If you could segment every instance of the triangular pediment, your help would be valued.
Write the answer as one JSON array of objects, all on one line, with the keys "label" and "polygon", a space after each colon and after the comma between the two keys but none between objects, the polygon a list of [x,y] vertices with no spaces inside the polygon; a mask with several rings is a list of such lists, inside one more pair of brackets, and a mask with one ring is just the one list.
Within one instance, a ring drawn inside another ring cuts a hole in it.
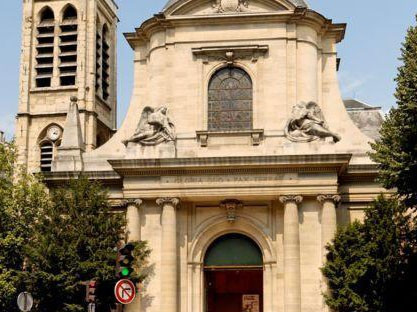
[{"label": "triangular pediment", "polygon": [[218,14],[241,14],[243,13],[250,14],[286,11],[289,10],[294,10],[300,3],[304,3],[304,1],[296,0],[172,0],[164,7],[164,13],[167,15],[189,15],[198,16]]}]

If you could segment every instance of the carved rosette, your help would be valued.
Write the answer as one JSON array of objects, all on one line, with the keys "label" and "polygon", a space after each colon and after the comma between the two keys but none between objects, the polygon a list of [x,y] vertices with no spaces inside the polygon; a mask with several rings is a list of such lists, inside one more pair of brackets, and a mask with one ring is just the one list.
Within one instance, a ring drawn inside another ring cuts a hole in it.
[{"label": "carved rosette", "polygon": [[317,196],[317,200],[321,203],[328,201],[332,202],[336,204],[340,202],[341,200],[341,196],[337,194],[333,195],[319,195]]},{"label": "carved rosette", "polygon": [[280,202],[284,204],[289,202],[293,202],[297,204],[301,203],[303,199],[303,197],[299,195],[288,195],[284,196],[280,196],[279,198]]},{"label": "carved rosette", "polygon": [[158,206],[162,207],[166,205],[170,205],[176,208],[180,201],[178,198],[172,198],[166,197],[168,198],[158,198],[156,201],[156,202]]},{"label": "carved rosette", "polygon": [[226,199],[220,203],[220,206],[221,208],[226,210],[226,217],[228,222],[231,223],[235,222],[237,217],[236,216],[236,211],[239,209],[243,208],[243,204],[241,201],[234,199]]}]

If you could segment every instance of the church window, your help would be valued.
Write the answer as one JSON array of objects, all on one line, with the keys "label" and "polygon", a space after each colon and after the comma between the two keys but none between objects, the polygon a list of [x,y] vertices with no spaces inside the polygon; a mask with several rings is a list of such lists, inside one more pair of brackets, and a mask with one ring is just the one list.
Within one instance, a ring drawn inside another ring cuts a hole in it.
[{"label": "church window", "polygon": [[35,70],[36,70],[36,87],[50,87],[53,75],[54,59],[55,19],[54,14],[51,8],[47,7],[41,11],[40,18],[40,22],[37,28],[37,44],[36,48],[37,50]]},{"label": "church window", "polygon": [[251,77],[243,70],[236,67],[227,67],[219,70],[213,75],[209,83],[208,94],[208,131],[238,131],[251,130],[253,121],[252,104],[253,91]]},{"label": "church window", "polygon": [[59,66],[60,76],[60,86],[70,86],[75,85],[76,81],[77,63],[77,48],[78,34],[77,11],[72,5],[68,5],[63,12],[62,21],[60,27],[60,45],[59,43],[60,51],[59,58],[60,62]]},{"label": "church window", "polygon": [[102,63],[101,67],[102,71],[101,75],[102,91],[102,96],[103,100],[108,100],[109,96],[110,76],[110,56],[109,35],[109,31],[107,25],[103,25],[102,38],[102,53],[101,57]]},{"label": "church window", "polygon": [[44,172],[50,172],[52,167],[53,156],[53,152],[54,148],[53,143],[48,141],[41,144],[40,149],[41,154],[40,157],[40,161],[41,171]]}]

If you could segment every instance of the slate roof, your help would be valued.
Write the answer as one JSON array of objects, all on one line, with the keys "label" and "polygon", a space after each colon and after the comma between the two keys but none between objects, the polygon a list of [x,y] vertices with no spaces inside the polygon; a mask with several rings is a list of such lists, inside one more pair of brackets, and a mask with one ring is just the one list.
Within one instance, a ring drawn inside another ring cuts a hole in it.
[{"label": "slate roof", "polygon": [[[297,7],[305,7],[307,8],[308,6],[305,0],[288,0],[291,2]],[[180,0],[169,0],[166,4],[163,9],[163,11],[167,10],[168,8]]]},{"label": "slate roof", "polygon": [[383,120],[383,116],[380,107],[374,107],[354,99],[348,99],[344,100],[344,104],[349,115],[355,125],[366,135],[374,140],[378,140],[380,137],[379,131],[381,127]]},{"label": "slate roof", "polygon": [[376,107],[371,106],[360,101],[355,99],[346,99],[345,101],[344,99],[344,104],[347,110],[360,109],[375,109]]}]

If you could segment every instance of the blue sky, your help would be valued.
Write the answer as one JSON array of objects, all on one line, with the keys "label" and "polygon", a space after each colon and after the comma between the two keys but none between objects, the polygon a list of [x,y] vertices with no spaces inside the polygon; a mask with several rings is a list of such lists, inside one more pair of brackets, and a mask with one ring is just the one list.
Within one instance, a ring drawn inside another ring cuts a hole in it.
[{"label": "blue sky", "polygon": [[[408,27],[415,24],[415,14],[417,14],[417,0],[412,0],[309,0],[310,7],[336,22],[344,22],[348,24],[345,40],[338,47],[339,55],[342,59],[341,68],[339,76],[343,98],[356,98],[373,105],[382,106],[385,112],[396,103],[393,95],[395,88],[394,80],[399,63],[400,47]],[[0,52],[0,129],[5,130],[9,138],[14,134],[14,117],[17,109],[19,85],[18,81],[19,67],[21,20],[21,10],[22,0],[2,0],[0,4],[0,37],[3,43]],[[118,28],[119,33],[118,48],[118,86],[119,124],[124,118],[131,94],[132,78],[132,51],[122,36],[122,32],[130,32],[145,20],[161,10],[167,0],[117,0],[120,8],[119,15],[120,21]]]}]

